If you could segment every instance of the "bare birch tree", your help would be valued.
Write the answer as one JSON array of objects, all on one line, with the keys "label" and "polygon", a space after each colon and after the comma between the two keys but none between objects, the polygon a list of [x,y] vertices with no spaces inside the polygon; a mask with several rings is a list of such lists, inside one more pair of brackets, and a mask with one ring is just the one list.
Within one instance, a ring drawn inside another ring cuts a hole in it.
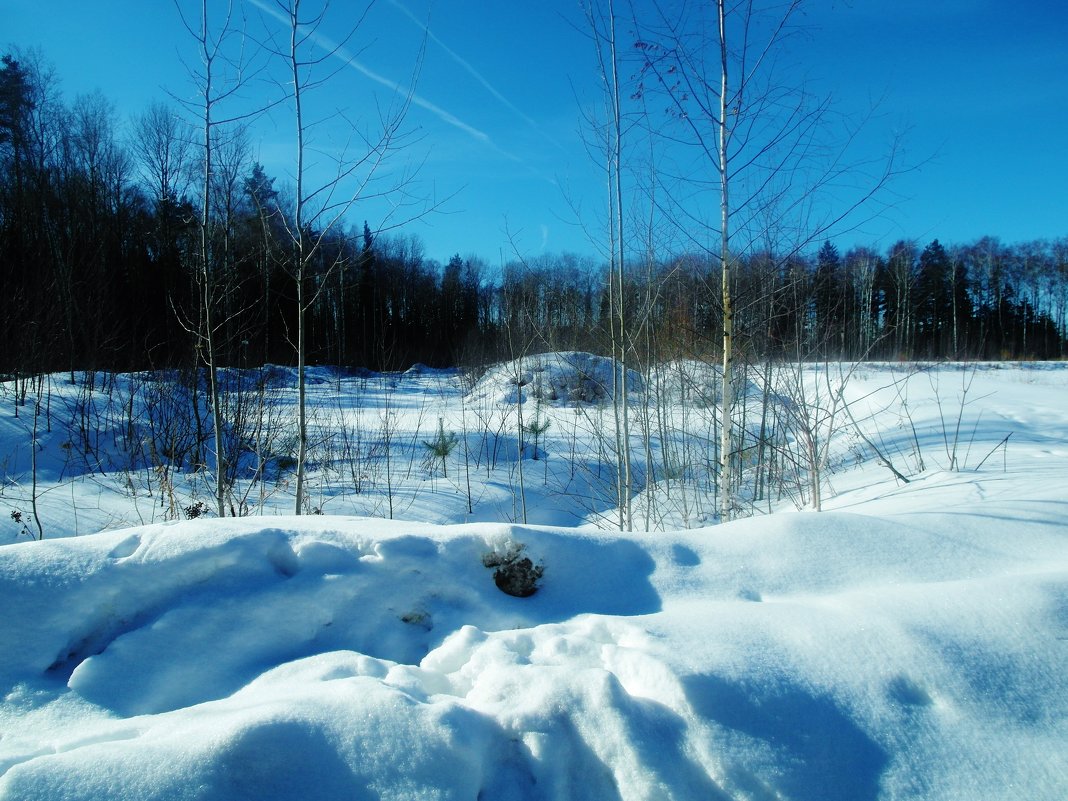
[{"label": "bare birch tree", "polygon": [[[894,147],[886,158],[871,162],[850,157],[863,122],[837,118],[832,136],[829,100],[813,97],[794,81],[782,78],[782,56],[804,4],[801,0],[763,4],[714,0],[696,5],[698,20],[667,13],[661,6],[638,45],[646,55],[640,92],[666,94],[672,118],[678,123],[664,139],[679,165],[674,184],[664,195],[680,232],[696,247],[714,256],[719,263],[722,324],[722,359],[719,448],[720,519],[728,520],[734,512],[740,477],[739,447],[735,421],[735,266],[746,253],[767,247],[770,238],[785,259],[824,237],[872,199],[897,170]],[[711,174],[700,178],[702,166]]]},{"label": "bare birch tree", "polygon": [[[297,310],[295,340],[298,391],[295,514],[303,513],[308,445],[308,428],[306,379],[307,341],[306,316],[327,281],[319,280],[317,288],[309,285],[324,243],[358,201],[401,193],[411,179],[411,174],[404,170],[383,179],[384,165],[406,145],[402,127],[414,93],[413,82],[418,69],[413,69],[411,84],[397,86],[390,103],[378,106],[378,118],[371,123],[354,121],[336,108],[331,117],[360,141],[357,153],[342,144],[326,177],[312,171],[307,161],[313,128],[323,122],[323,117],[308,118],[306,105],[311,97],[354,58],[348,46],[365,25],[374,0],[355,11],[346,36],[339,40],[329,39],[322,31],[331,4],[322,2],[316,11],[305,14],[300,0],[274,0],[274,6],[261,6],[267,14],[283,24],[288,41],[272,49],[285,65],[295,139],[294,191],[292,218],[287,223],[293,249],[291,272],[295,285]],[[425,214],[425,208],[410,216]],[[334,270],[336,263],[324,269]]]},{"label": "bare birch tree", "polygon": [[[196,44],[198,65],[187,68],[195,87],[195,99],[182,102],[197,123],[189,128],[167,117],[164,109],[151,108],[141,125],[169,136],[181,136],[184,130],[198,139],[188,145],[201,154],[195,178],[200,199],[196,261],[197,321],[183,324],[193,335],[197,358],[207,370],[215,456],[214,500],[218,516],[226,514],[228,487],[236,465],[228,465],[219,366],[223,351],[219,338],[234,316],[230,294],[236,288],[227,284],[232,272],[232,233],[237,176],[248,154],[247,122],[270,108],[271,101],[249,102],[244,93],[262,76],[266,54],[239,25],[233,0],[226,0],[217,14],[209,13],[209,0],[200,0],[199,18],[188,17],[179,3],[175,3],[183,26]],[[161,172],[164,158],[171,160],[172,173],[181,168],[186,157],[185,149],[173,143],[162,153],[159,133],[146,138],[153,148],[143,156]],[[170,180],[175,189],[180,186],[177,173]],[[160,191],[168,188],[160,176]]]},{"label": "bare birch tree", "polygon": [[209,401],[211,408],[215,458],[215,503],[218,516],[223,517],[226,512],[226,472],[216,336],[219,323],[216,316],[218,277],[213,251],[213,184],[214,156],[221,129],[248,114],[226,118],[220,117],[220,106],[233,97],[242,84],[242,65],[229,56],[229,43],[238,35],[232,24],[232,4],[228,3],[220,25],[213,26],[209,17],[207,0],[201,0],[199,21],[193,22],[182,15],[182,22],[197,45],[200,65],[193,73],[197,91],[196,111],[202,158],[199,185],[201,204],[199,224],[199,243],[197,280],[199,288],[199,320],[193,331],[198,358],[207,368]]},{"label": "bare birch tree", "polygon": [[157,207],[177,201],[184,193],[190,172],[190,155],[193,135],[188,125],[177,112],[160,102],[154,102],[147,111],[135,120],[132,147],[142,166],[145,182],[152,194]]},{"label": "bare birch tree", "polygon": [[606,178],[608,219],[607,226],[609,265],[608,287],[610,307],[609,330],[613,362],[612,396],[616,446],[616,489],[619,529],[633,530],[632,504],[633,484],[630,439],[629,381],[630,345],[625,286],[626,247],[624,233],[624,191],[623,166],[624,118],[620,69],[620,57],[617,47],[617,17],[613,0],[605,0],[599,4],[591,3],[583,7],[593,36],[605,104],[605,121],[598,125],[592,118],[587,122],[599,131],[598,143],[603,154]]}]

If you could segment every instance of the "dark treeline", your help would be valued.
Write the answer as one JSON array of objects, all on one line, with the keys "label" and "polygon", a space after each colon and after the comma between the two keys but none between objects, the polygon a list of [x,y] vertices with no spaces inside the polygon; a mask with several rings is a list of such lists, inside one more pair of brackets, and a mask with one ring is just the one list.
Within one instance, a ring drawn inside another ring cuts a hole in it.
[{"label": "dark treeline", "polygon": [[882,253],[871,247],[854,247],[843,255],[828,241],[812,256],[778,259],[766,254],[742,260],[739,288],[746,337],[757,357],[874,359],[1047,359],[1064,357],[1068,295],[1068,239],[1004,245],[995,238],[984,237],[973,243],[948,246],[935,239],[924,246],[901,240]]},{"label": "dark treeline", "polygon": [[[237,135],[214,156],[211,238],[213,274],[205,278],[200,265],[200,211],[189,177],[199,166],[192,138],[175,113],[156,105],[135,122],[124,139],[108,100],[96,93],[63,104],[53,79],[37,58],[5,56],[0,71],[0,316],[0,369],[6,373],[93,369],[128,370],[194,365],[205,303],[214,303],[216,363],[237,366],[293,362],[296,321],[293,241],[285,189],[249,158]],[[1068,239],[1007,245],[985,238],[965,245],[897,243],[884,251],[860,247],[841,253],[829,242],[814,254],[740,254],[735,274],[739,349],[749,358],[939,359],[1063,358],[1068,302]],[[309,274],[308,361],[396,370],[418,361],[437,366],[478,364],[547,348],[610,352],[607,269],[593,260],[563,254],[493,267],[476,259],[429,260],[414,237],[376,234],[365,225],[326,234]],[[719,263],[713,256],[692,255],[632,264],[625,289],[630,348],[651,358],[716,355],[719,345]]]}]

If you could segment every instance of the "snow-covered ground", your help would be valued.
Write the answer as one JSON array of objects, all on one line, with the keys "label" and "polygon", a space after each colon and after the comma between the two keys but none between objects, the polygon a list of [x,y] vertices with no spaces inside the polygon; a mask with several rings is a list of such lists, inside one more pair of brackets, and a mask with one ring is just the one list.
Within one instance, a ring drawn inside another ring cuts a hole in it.
[{"label": "snow-covered ground", "polygon": [[[760,458],[748,452],[743,519],[716,525],[713,471],[715,396],[694,365],[675,365],[631,380],[635,531],[617,532],[611,370],[581,354],[562,354],[466,376],[423,369],[385,376],[314,371],[311,515],[292,517],[290,376],[282,369],[233,376],[247,390],[228,399],[238,470],[230,503],[246,517],[214,518],[209,468],[195,470],[187,432],[173,420],[192,394],[171,376],[140,376],[52,377],[20,401],[10,381],[0,393],[0,510],[5,520],[0,549],[0,799],[756,799],[1049,799],[1068,798],[1068,365],[810,366],[774,378],[775,417],[765,436],[786,454],[761,494],[752,482]],[[530,597],[504,595],[494,574],[525,558],[544,571]],[[761,424],[759,376],[754,376],[745,430]],[[796,511],[811,504],[814,466],[824,512]],[[457,442],[441,460],[432,445]]]}]

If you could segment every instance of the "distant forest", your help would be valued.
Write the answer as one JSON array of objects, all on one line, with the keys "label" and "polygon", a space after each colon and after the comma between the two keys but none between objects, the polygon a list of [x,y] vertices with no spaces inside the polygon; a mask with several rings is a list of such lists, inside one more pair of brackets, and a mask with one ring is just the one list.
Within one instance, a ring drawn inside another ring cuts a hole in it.
[{"label": "distant forest", "polygon": [[[295,362],[296,296],[292,218],[287,212],[287,191],[236,140],[218,145],[209,207],[210,276],[202,270],[202,199],[190,187],[200,158],[176,112],[154,105],[122,135],[111,105],[102,94],[80,96],[67,106],[41,64],[7,55],[0,72],[0,342],[0,369],[4,374],[87,369],[130,370],[197,365],[206,304],[212,304],[217,364],[237,366]],[[898,242],[884,250],[859,246],[842,252],[828,241],[816,252],[750,252],[736,255],[736,348],[745,359],[1062,359],[1068,350],[1068,238],[1005,245],[993,236],[962,244]],[[608,267],[592,257],[563,254],[496,264],[456,255],[444,263],[427,257],[417,238],[396,232],[380,234],[359,223],[327,233],[306,277],[308,363],[397,370],[418,362],[434,366],[471,366],[546,349],[611,352]],[[720,349],[719,262],[715,254],[686,253],[635,257],[624,288],[629,346],[638,358],[715,357]]]}]

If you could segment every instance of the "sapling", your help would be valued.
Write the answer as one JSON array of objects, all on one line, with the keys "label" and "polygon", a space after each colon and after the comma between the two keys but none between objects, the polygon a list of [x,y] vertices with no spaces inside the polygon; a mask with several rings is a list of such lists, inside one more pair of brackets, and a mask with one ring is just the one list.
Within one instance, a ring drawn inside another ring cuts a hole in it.
[{"label": "sapling", "polygon": [[522,406],[524,399],[523,387],[525,383],[522,371],[522,362],[521,357],[515,361],[516,368],[515,381],[516,391],[515,396],[516,400],[517,428],[517,459],[516,466],[518,470],[520,497],[522,515],[521,522],[525,524],[527,520],[527,510],[523,464],[524,442],[524,433],[523,410]]},{"label": "sapling", "polygon": [[458,438],[455,432],[445,432],[444,427],[443,418],[439,418],[439,425],[438,432],[434,439],[429,441],[423,441],[424,447],[429,451],[432,456],[441,460],[444,478],[447,478],[447,458],[455,448],[458,442]]},{"label": "sapling", "polygon": [[394,491],[392,471],[391,447],[393,438],[396,431],[396,413],[391,410],[388,404],[389,397],[387,395],[387,404],[380,417],[381,425],[381,436],[383,447],[383,455],[385,463],[385,476],[387,497],[389,513],[389,520],[394,518]]},{"label": "sapling", "polygon": [[966,407],[987,397],[974,398],[968,399],[976,375],[977,367],[973,365],[965,370],[962,376],[961,388],[958,397],[954,417],[947,421],[943,408],[944,402],[934,375],[930,374],[931,384],[937,404],[943,442],[948,463],[947,470],[958,471],[965,469],[972,444],[975,440],[979,419],[976,419],[969,437],[963,461],[958,453],[963,439],[962,427]]},{"label": "sapling", "polygon": [[467,424],[467,408],[465,399],[466,395],[462,387],[459,394],[461,405],[461,419],[464,447],[464,466],[466,482],[467,511],[468,515],[473,514],[473,507],[470,470],[469,435]]},{"label": "sapling", "polygon": [[537,461],[539,458],[539,441],[541,436],[548,430],[551,425],[551,420],[546,417],[541,417],[537,411],[534,417],[530,422],[523,424],[524,432],[533,436],[533,460]]},{"label": "sapling", "polygon": [[41,389],[43,376],[39,376],[36,388],[36,397],[34,407],[34,417],[30,447],[31,459],[31,507],[32,515],[37,531],[36,540],[44,540],[44,531],[38,507],[38,473],[37,454],[39,445],[37,440],[38,436],[38,427],[41,414]]},{"label": "sapling", "polygon": [[410,480],[418,449],[417,444],[420,440],[420,434],[424,418],[427,411],[428,400],[425,391],[421,398],[418,416],[411,434],[410,444],[408,445],[409,457],[407,470],[405,478]]}]

